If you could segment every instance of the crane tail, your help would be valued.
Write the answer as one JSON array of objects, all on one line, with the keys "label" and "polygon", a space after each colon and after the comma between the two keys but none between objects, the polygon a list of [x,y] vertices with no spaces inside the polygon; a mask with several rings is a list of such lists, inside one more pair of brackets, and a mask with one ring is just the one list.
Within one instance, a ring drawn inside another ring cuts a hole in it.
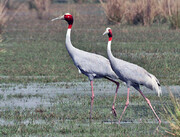
[{"label": "crane tail", "polygon": [[150,74],[152,79],[152,89],[156,91],[157,92],[159,97],[162,95],[162,92],[159,80],[154,76],[155,75]]}]

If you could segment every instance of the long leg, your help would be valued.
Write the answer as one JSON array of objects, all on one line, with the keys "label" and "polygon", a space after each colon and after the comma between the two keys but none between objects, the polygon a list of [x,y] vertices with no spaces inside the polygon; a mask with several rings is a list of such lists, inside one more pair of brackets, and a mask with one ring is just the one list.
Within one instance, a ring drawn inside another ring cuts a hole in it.
[{"label": "long leg", "polygon": [[113,103],[112,108],[112,112],[116,118],[117,114],[115,108],[115,101],[117,96],[117,92],[119,87],[119,82],[113,80],[107,77],[105,78],[113,82],[117,85],[115,94]]},{"label": "long leg", "polygon": [[149,99],[145,97],[145,96],[139,88],[138,90],[140,93],[144,98],[145,99],[152,110],[154,114],[159,122],[160,125],[161,123],[161,121],[153,108],[151,104]]},{"label": "long leg", "polygon": [[119,122],[119,124],[125,111],[129,104],[129,92],[130,88],[128,88],[127,95],[127,100],[123,111],[120,117]]},{"label": "long leg", "polygon": [[91,98],[91,102],[90,115],[90,121],[92,118],[92,111],[93,107],[94,97],[93,85],[93,81],[91,81],[91,90],[92,94]]}]

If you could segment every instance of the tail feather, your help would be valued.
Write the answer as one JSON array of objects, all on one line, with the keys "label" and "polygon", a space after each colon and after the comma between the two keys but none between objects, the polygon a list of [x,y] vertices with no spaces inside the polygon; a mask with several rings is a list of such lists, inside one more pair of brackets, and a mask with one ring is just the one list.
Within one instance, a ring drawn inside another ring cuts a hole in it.
[{"label": "tail feather", "polygon": [[158,94],[158,96],[162,95],[162,92],[159,80],[154,76],[155,75],[150,74],[152,79],[152,83],[153,81],[152,86],[153,90],[155,90]]}]

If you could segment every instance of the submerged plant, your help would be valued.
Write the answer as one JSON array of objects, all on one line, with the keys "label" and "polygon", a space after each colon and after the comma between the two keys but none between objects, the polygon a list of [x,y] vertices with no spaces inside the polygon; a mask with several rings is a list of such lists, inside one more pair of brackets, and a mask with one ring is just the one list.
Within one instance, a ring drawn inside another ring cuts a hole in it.
[{"label": "submerged plant", "polygon": [[165,113],[163,115],[167,120],[170,126],[170,129],[165,129],[165,132],[172,135],[176,136],[180,136],[180,102],[179,98],[173,97],[175,96],[171,93],[173,92],[169,92],[169,95],[171,99],[172,105],[171,107],[169,104],[166,104],[164,107],[164,111]]}]

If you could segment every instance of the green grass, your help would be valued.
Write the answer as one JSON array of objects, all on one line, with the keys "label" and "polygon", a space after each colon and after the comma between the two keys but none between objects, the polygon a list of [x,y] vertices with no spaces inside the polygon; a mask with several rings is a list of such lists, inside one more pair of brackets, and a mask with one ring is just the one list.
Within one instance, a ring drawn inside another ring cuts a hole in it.
[{"label": "green grass", "polygon": [[[174,96],[171,91],[169,91],[169,95],[171,99],[171,103],[169,103],[171,104],[167,103],[163,106],[164,110],[165,113],[162,113],[162,115],[166,120],[167,118],[168,124],[169,122],[170,127],[169,129],[165,128],[165,132],[166,132],[171,135],[176,136],[180,136],[180,102],[179,98]],[[177,94],[176,96],[178,96]]]},{"label": "green grass", "polygon": [[16,98],[18,99],[25,98],[40,97],[42,97],[42,95],[36,94],[33,95],[31,94],[24,95],[21,93],[17,94],[11,95],[13,94],[7,95],[7,99]]},{"label": "green grass", "polygon": [[[80,123],[65,122],[58,126],[58,128],[55,124],[51,123],[50,125],[46,125],[46,124],[40,126],[37,124],[38,125],[33,125],[29,124],[28,126],[23,125],[19,125],[19,127],[10,126],[8,127],[8,131],[13,133],[19,136],[26,136],[30,135],[35,136],[33,135],[40,136],[141,136],[145,135],[152,136],[163,136],[161,135],[154,134],[152,133],[147,133],[143,131],[149,129],[149,130],[153,130],[153,128],[152,127],[147,125],[148,124],[141,124],[137,125],[133,124],[132,126],[119,126],[115,124],[108,124],[110,125],[103,124],[97,123],[99,124],[88,125],[84,125]],[[133,130],[135,130],[133,129],[136,128],[138,129],[133,133],[128,132]],[[0,128],[4,130],[7,129],[7,126],[4,126]],[[6,130],[2,135],[7,135],[7,134]],[[14,134],[9,134],[12,135]]]},{"label": "green grass", "polygon": [[[75,21],[72,32],[72,42],[75,47],[89,52],[93,52],[107,57],[106,48],[108,36],[101,36],[106,27],[111,27],[113,32],[112,52],[117,57],[139,65],[155,75],[163,85],[179,84],[180,65],[179,61],[180,55],[180,42],[179,38],[180,32],[177,30],[171,30],[168,28],[168,24],[161,25],[155,24],[149,27],[140,26],[116,25],[107,25],[106,18],[100,14],[103,10],[95,5],[87,4],[83,6],[77,5],[73,6],[75,15],[74,16]],[[0,82],[46,82],[69,81],[84,81],[88,79],[85,76],[79,75],[65,47],[65,36],[67,27],[67,23],[64,21],[51,22],[50,19],[56,16],[55,13],[59,15],[58,8],[71,8],[71,5],[63,4],[58,5],[54,5],[54,10],[50,15],[49,20],[37,20],[30,11],[25,11],[26,16],[17,16],[13,21],[9,23],[7,29],[4,34],[5,39],[4,43],[0,43],[0,76],[11,76],[7,78],[0,77]],[[77,14],[84,10],[88,11],[92,10],[98,14],[83,15],[83,18]],[[35,76],[45,76],[45,78],[38,78]],[[20,77],[22,76],[32,76],[30,77]]]},{"label": "green grass", "polygon": [[[0,65],[1,63],[0,74],[3,76],[10,76],[10,78],[1,78],[0,80],[3,82],[25,82],[32,81],[36,82],[38,81],[45,82],[68,81],[80,80],[83,81],[88,79],[85,76],[79,75],[77,70],[74,65],[66,50],[64,40],[65,42],[65,38],[66,28],[61,31],[56,33],[48,35],[50,33],[44,32],[33,32],[35,38],[31,39],[28,39],[29,32],[17,32],[16,37],[21,38],[25,37],[26,40],[21,39],[19,40],[8,41],[8,38],[12,37],[15,35],[10,33],[6,33],[7,38],[7,42],[1,43],[0,48],[7,52],[0,53]],[[179,79],[180,70],[179,69],[180,65],[179,61],[180,53],[179,55],[180,50],[179,41],[176,37],[178,31],[173,31],[173,36],[171,35],[172,31],[164,28],[162,28],[166,30],[159,29],[158,26],[150,28],[138,27],[131,30],[131,26],[123,28],[123,27],[118,29],[113,26],[112,27],[114,34],[114,38],[112,44],[112,52],[116,57],[121,58],[125,60],[139,65],[143,67],[156,76],[160,81],[164,85],[178,84],[180,82]],[[96,31],[85,31],[78,28],[74,27],[72,33],[72,42],[74,46],[80,49],[95,53],[100,54],[107,57],[106,52],[107,38],[100,35],[104,31],[104,27]],[[45,79],[31,78],[18,78],[15,76],[52,76]],[[48,31],[53,32],[54,27],[49,28]],[[66,27],[66,22],[64,22],[63,26]],[[158,34],[157,32],[152,29],[158,29]],[[78,33],[76,36],[77,29],[78,29]],[[160,40],[157,39],[161,36]]]},{"label": "green grass", "polygon": [[[122,122],[132,122],[128,124],[129,123],[119,125],[113,122],[117,122],[125,104],[125,96],[118,96],[116,106],[118,117],[115,119],[111,113],[111,107],[113,99],[113,95],[97,95],[94,102],[93,115],[92,114],[93,119],[91,123],[89,121],[90,96],[85,94],[84,95],[74,94],[62,94],[56,96],[52,101],[52,107],[45,107],[39,106],[35,108],[5,108],[1,109],[0,114],[0,119],[6,121],[6,125],[0,125],[0,135],[3,136],[48,136],[111,136],[145,136],[143,135],[152,136],[162,136],[167,134],[159,126],[159,131],[156,131],[158,124],[153,114],[147,104],[143,99],[143,98],[135,95],[131,96],[130,100],[130,104],[127,109],[123,117]],[[159,116],[159,112],[162,112],[163,108],[158,104],[160,103],[159,99],[152,95],[147,98],[151,99],[153,105]],[[170,98],[166,97],[161,98],[166,102],[170,101]],[[168,127],[168,124],[162,123],[163,126]],[[134,122],[140,122],[138,124]],[[146,123],[148,122],[154,122],[152,123]],[[160,117],[163,121],[162,117]]]}]

